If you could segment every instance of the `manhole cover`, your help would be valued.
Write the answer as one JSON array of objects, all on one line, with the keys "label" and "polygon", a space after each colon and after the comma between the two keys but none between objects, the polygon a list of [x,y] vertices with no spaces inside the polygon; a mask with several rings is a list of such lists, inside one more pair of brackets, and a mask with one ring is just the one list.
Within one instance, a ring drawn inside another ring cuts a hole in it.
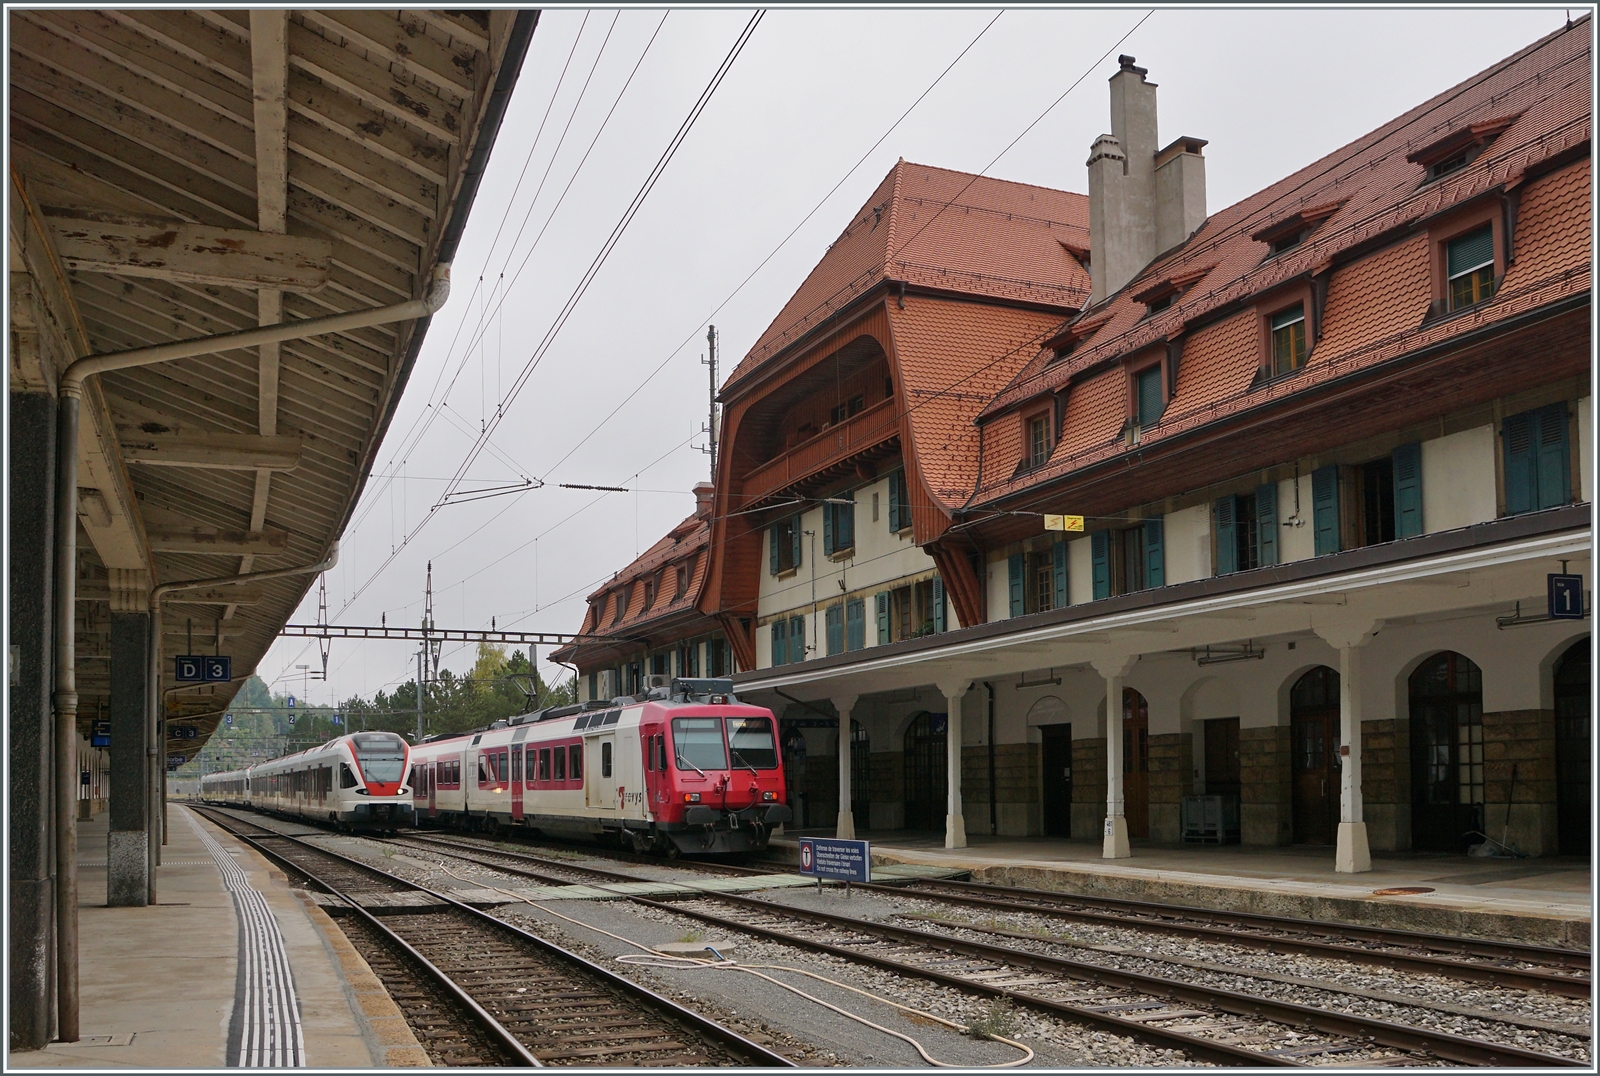
[{"label": "manhole cover", "polygon": [[1433,887],[1394,887],[1374,890],[1372,896],[1396,896],[1424,894],[1434,892]]}]

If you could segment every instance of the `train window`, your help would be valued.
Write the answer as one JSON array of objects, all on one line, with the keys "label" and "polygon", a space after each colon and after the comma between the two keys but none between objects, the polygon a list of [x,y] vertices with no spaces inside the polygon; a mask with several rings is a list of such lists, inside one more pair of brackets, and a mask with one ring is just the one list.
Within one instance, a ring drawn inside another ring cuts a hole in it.
[{"label": "train window", "polygon": [[340,787],[348,789],[357,787],[357,781],[355,776],[346,763],[340,763]]},{"label": "train window", "polygon": [[666,735],[664,734],[658,734],[655,738],[655,743],[657,759],[657,769],[664,773],[667,769]]},{"label": "train window", "polygon": [[566,781],[566,768],[567,750],[563,747],[558,747],[554,749],[553,761],[554,765],[553,774],[553,779],[559,782]]},{"label": "train window", "polygon": [[583,778],[582,744],[574,744],[569,746],[569,767],[571,780],[581,782]]},{"label": "train window", "polygon": [[720,719],[713,717],[701,718],[675,718],[672,723],[676,763],[680,769],[713,770],[723,770],[727,768],[727,758]]},{"label": "train window", "polygon": [[601,744],[601,776],[609,779],[612,775],[612,756],[613,744],[608,741]]},{"label": "train window", "polygon": [[498,753],[499,760],[498,769],[498,780],[502,783],[506,782],[510,779],[509,750],[503,750]]},{"label": "train window", "polygon": [[523,777],[523,751],[521,747],[517,746],[512,749],[511,757],[512,759],[512,778],[513,782],[520,782]]},{"label": "train window", "polygon": [[550,780],[551,770],[551,749],[545,748],[540,750],[538,764],[538,780],[541,782],[546,782]]},{"label": "train window", "polygon": [[480,755],[478,761],[478,782],[481,787],[488,783],[488,775],[486,767],[486,756]]},{"label": "train window", "polygon": [[769,718],[726,718],[729,748],[735,765],[746,766],[757,769],[775,769],[778,764],[776,747]]},{"label": "train window", "polygon": [[644,745],[645,767],[646,771],[651,772],[655,771],[655,737],[652,735],[644,740]]}]

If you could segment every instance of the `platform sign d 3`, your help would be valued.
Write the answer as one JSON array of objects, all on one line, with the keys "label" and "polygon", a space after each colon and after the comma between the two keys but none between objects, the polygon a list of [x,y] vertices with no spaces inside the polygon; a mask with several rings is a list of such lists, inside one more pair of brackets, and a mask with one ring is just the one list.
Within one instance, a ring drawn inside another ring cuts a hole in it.
[{"label": "platform sign d 3", "polygon": [[870,881],[870,844],[866,841],[829,838],[805,837],[799,840],[799,872],[807,877],[825,878],[866,884]]},{"label": "platform sign d 3", "polygon": [[1552,619],[1564,619],[1581,620],[1586,618],[1583,578],[1580,574],[1549,574],[1547,578],[1548,588],[1548,616]]},{"label": "platform sign d 3", "polygon": [[175,657],[175,680],[179,682],[226,682],[231,680],[231,656],[205,655],[183,655]]}]

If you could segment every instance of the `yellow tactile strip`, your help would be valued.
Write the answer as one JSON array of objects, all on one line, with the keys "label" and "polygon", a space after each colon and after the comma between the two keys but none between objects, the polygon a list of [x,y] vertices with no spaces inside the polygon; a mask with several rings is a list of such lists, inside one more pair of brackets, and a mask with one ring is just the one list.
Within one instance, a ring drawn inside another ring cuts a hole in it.
[{"label": "yellow tactile strip", "polygon": [[309,892],[296,889],[296,894],[327,944],[337,957],[345,984],[354,1001],[358,1019],[375,1057],[384,1067],[431,1067],[433,1063],[414,1035],[401,1012],[370,967],[336,923],[317,905]]}]

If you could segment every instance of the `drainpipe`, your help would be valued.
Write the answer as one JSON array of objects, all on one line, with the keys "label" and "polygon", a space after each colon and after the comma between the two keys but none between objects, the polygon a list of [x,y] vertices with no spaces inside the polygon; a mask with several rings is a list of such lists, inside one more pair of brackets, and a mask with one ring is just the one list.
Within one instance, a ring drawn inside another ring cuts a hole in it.
[{"label": "drainpipe", "polygon": [[[383,307],[203,337],[161,345],[79,358],[68,366],[59,379],[58,453],[56,487],[55,616],[55,667],[53,701],[56,714],[55,736],[56,944],[58,1041],[75,1042],[80,1038],[77,908],[76,745],[77,694],[75,687],[75,607],[78,464],[77,447],[81,400],[86,378],[101,373],[430,316],[443,306],[449,294],[449,264],[435,265],[427,294],[422,298]],[[159,621],[151,620],[155,641],[150,651],[155,654],[160,638]],[[154,748],[154,686],[152,682],[151,741],[146,750]]]},{"label": "drainpipe", "polygon": [[990,813],[991,836],[997,836],[998,831],[997,818],[996,755],[995,739],[996,733],[995,694],[993,683],[985,681],[984,685],[988,695],[987,720],[989,805]]}]

